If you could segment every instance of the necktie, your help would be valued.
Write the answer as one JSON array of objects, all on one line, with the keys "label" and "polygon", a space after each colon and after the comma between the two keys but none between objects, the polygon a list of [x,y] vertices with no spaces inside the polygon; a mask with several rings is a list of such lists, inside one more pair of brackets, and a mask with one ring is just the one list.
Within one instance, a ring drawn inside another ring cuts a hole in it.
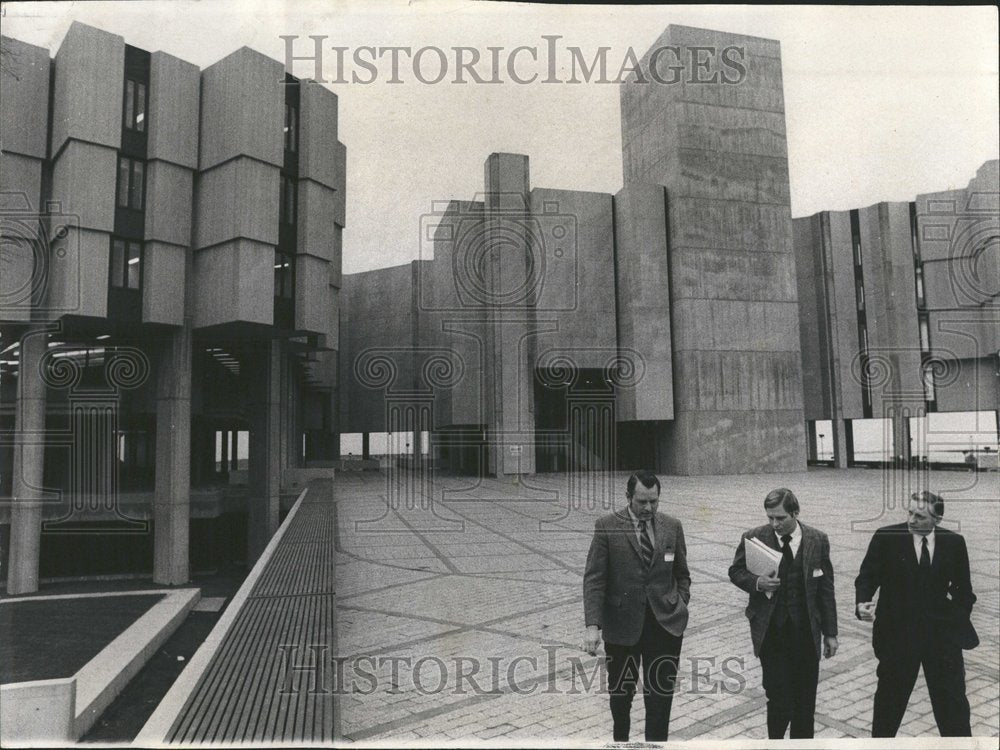
[{"label": "necktie", "polygon": [[793,555],[790,547],[791,535],[787,534],[781,537],[782,547],[782,559],[779,568],[779,579],[785,579],[788,570],[793,562]]},{"label": "necktie", "polygon": [[921,572],[925,573],[929,571],[931,566],[930,554],[929,553],[927,538],[923,537],[921,541],[921,551],[919,565]]},{"label": "necktie", "polygon": [[649,536],[645,520],[639,520],[640,544],[643,561],[647,567],[651,567],[653,560],[653,546]]}]

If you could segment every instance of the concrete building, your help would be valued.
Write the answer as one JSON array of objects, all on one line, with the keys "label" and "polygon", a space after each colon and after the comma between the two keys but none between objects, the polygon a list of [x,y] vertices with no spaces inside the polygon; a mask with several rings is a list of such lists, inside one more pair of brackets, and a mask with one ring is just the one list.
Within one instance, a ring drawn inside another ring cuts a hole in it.
[{"label": "concrete building", "polygon": [[8,593],[34,591],[40,575],[152,571],[155,581],[174,584],[188,581],[192,564],[213,566],[231,557],[253,560],[278,525],[282,478],[311,459],[336,457],[334,405],[345,184],[345,148],[337,139],[337,97],[321,86],[287,77],[282,64],[244,47],[203,70],[165,53],[133,48],[120,36],[74,22],[56,53],[4,37],[0,132],[4,263],[0,286],[0,493],[14,499],[0,507],[0,533]]},{"label": "concrete building", "polygon": [[[486,160],[483,195],[472,201],[453,201],[428,215],[425,252],[410,266],[344,276],[341,432],[385,431],[392,425],[432,431],[436,457],[455,470],[507,474],[652,466],[664,473],[695,474],[798,470],[806,465],[800,347],[779,44],[773,41],[671,25],[641,60],[641,76],[633,76],[621,89],[624,188],[615,195],[531,187],[527,156],[495,153]],[[726,50],[741,50],[745,76],[727,81],[719,56]],[[413,300],[406,310],[395,310],[389,326],[371,307],[373,299]],[[715,84],[695,81],[689,49],[716,50],[698,76],[714,76]],[[669,79],[680,58],[687,65],[676,83]]]},{"label": "concrete building", "polygon": [[776,41],[670,25],[643,58],[639,72],[620,86],[624,187],[616,195],[531,187],[527,155],[491,154],[485,162],[483,194],[433,205],[421,225],[421,258],[407,265],[343,277],[340,429],[342,433],[429,431],[435,464],[462,473],[529,475],[539,471],[586,472],[649,466],[669,475],[798,471],[817,458],[816,420],[832,419],[838,466],[851,454],[851,420],[886,417],[894,428],[894,455],[908,461],[910,419],[932,411],[986,411],[998,409],[998,194],[996,161],[985,165],[967,190],[917,196],[917,201],[791,218],[780,47]]},{"label": "concrete building", "polygon": [[[848,211],[828,211],[793,220],[807,420],[831,420],[835,465],[847,466],[852,455],[852,420],[874,418],[892,420],[891,455],[905,464],[922,453],[920,436],[911,435],[912,419],[938,412],[996,412],[1000,403],[1000,161],[985,162],[965,189],[922,194],[910,202],[887,202]],[[809,452],[815,457],[817,447],[812,439]]]}]

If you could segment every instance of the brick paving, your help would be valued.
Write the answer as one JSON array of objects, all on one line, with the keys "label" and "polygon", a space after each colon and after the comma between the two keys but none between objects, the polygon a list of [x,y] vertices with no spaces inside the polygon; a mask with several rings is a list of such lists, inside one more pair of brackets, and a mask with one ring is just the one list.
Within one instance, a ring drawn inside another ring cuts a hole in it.
[{"label": "brick paving", "polygon": [[[338,735],[348,741],[523,745],[536,741],[602,745],[610,741],[610,716],[598,658],[583,654],[582,572],[595,519],[609,509],[573,488],[568,475],[539,475],[522,484],[506,480],[439,477],[414,502],[385,501],[390,483],[385,473],[339,473],[334,490],[337,519],[338,654],[341,658]],[[889,493],[909,494],[914,477],[863,469],[814,469],[804,473],[729,477],[665,477],[660,509],[683,520],[693,581],[690,611],[671,723],[671,740],[767,738],[760,664],[753,654],[744,610],[748,596],[730,583],[726,574],[741,532],[764,521],[763,496],[781,485],[793,489],[802,503],[801,519],[830,535],[840,624],[840,653],[821,664],[816,721],[817,738],[869,737],[875,663],[870,644],[870,626],[853,617],[853,581],[874,528],[903,520],[904,512],[881,499]],[[980,648],[964,653],[974,735],[1000,736],[1000,475],[934,471],[926,475],[928,487],[946,495],[946,526],[964,534],[970,550],[973,588],[979,598],[972,615],[981,640]],[[898,736],[937,736],[922,674]],[[638,696],[633,708],[632,740],[642,739],[644,709]],[[625,473],[614,477],[614,508],[624,503]]]}]

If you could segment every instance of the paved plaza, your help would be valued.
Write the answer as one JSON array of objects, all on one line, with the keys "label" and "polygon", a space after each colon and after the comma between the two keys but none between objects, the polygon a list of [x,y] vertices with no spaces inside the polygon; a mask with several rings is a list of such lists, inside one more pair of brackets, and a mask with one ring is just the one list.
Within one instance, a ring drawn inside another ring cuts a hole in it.
[{"label": "paved plaza", "polygon": [[[344,740],[438,742],[489,740],[513,744],[562,740],[599,745],[610,741],[611,722],[598,659],[583,653],[582,572],[595,519],[610,509],[601,506],[602,474],[582,475],[580,487],[566,474],[539,474],[521,485],[507,480],[441,477],[413,488],[391,473],[339,473],[334,485],[337,525],[337,650],[340,658],[339,734]],[[660,510],[683,520],[692,579],[689,625],[685,634],[670,739],[766,738],[765,698],[744,612],[748,596],[731,584],[726,573],[742,530],[764,523],[763,496],[774,487],[791,487],[802,503],[801,520],[828,533],[835,573],[840,633],[840,653],[821,664],[816,720],[816,737],[869,737],[875,664],[870,644],[871,626],[855,619],[853,581],[874,528],[905,519],[900,507],[886,508],[882,498],[916,491],[917,476],[864,469],[816,469],[801,473],[746,476],[663,477]],[[928,487],[946,496],[945,526],[965,535],[970,552],[973,588],[978,597],[972,616],[982,645],[964,654],[974,736],[1000,734],[1000,599],[1000,475],[934,471],[924,475]],[[926,688],[920,676],[899,736],[937,736]],[[616,508],[622,506],[627,473],[606,477]],[[644,710],[639,696],[633,708],[632,740],[642,740]]]}]

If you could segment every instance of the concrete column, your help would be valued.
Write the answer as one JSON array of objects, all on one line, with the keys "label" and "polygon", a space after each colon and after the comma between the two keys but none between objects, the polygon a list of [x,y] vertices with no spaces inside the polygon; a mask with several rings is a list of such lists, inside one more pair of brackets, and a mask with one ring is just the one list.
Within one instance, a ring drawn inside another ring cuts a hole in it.
[{"label": "concrete column", "polygon": [[849,458],[852,448],[849,448],[849,442],[848,437],[850,425],[849,420],[839,419],[832,419],[832,433],[834,456],[834,464],[836,468],[847,468],[849,465]]},{"label": "concrete column", "polygon": [[812,461],[819,461],[819,457],[816,434],[815,421],[807,419],[805,428],[807,441],[807,460]]},{"label": "concrete column", "polygon": [[[191,465],[191,398],[192,332],[189,324],[176,331],[163,345],[159,353],[156,400],[156,465],[153,510],[154,532],[154,582],[158,584],[179,585],[190,581],[189,552]],[[214,442],[210,449],[214,462]]]},{"label": "concrete column", "polygon": [[250,437],[248,511],[248,564],[252,564],[259,556],[278,527],[280,512],[280,396],[282,354],[280,341],[273,340],[264,343],[264,356],[252,387],[254,395],[250,408],[252,424]]},{"label": "concrete column", "polygon": [[528,299],[517,291],[531,287],[528,258],[533,249],[525,228],[528,224],[530,183],[527,157],[519,154],[493,153],[485,163],[485,245],[489,254],[489,323],[486,341],[487,359],[493,364],[487,370],[486,414],[488,419],[489,473],[496,476],[535,474],[534,438],[533,386],[530,336],[532,332],[528,319]]},{"label": "concrete column", "polygon": [[13,455],[13,472],[9,566],[7,580],[7,592],[11,595],[31,593],[38,591],[39,563],[42,515],[42,493],[44,461],[44,437],[46,402],[46,385],[39,372],[39,364],[46,350],[47,337],[40,327],[32,327],[21,337],[15,425],[15,441]]},{"label": "concrete column", "polygon": [[894,461],[900,460],[904,466],[908,466],[911,453],[909,421],[909,409],[903,408],[897,410],[897,414],[891,418],[893,437],[893,457]]},{"label": "concrete column", "polygon": [[367,461],[370,457],[370,435],[367,431],[362,434],[362,459]]}]

